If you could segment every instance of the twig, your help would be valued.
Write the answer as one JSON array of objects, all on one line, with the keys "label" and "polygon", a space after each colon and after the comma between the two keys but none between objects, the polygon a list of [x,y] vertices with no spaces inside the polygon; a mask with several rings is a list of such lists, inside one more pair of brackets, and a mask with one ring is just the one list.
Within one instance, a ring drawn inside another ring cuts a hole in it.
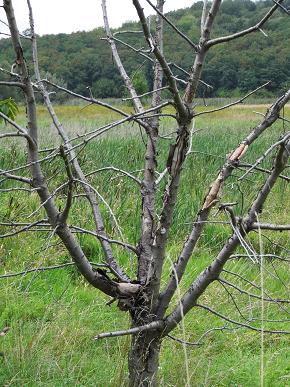
[{"label": "twig", "polygon": [[191,346],[201,346],[202,344],[201,342],[203,338],[209,334],[210,333],[214,331],[234,330],[242,328],[243,327],[232,327],[224,326],[222,327],[218,327],[212,328],[203,333],[196,342],[189,342],[173,336],[169,334],[165,337],[168,337],[175,341],[179,342],[179,343]]},{"label": "twig", "polygon": [[181,344],[191,346],[199,346],[202,345],[196,342],[191,342],[184,340],[181,339],[176,337],[169,334],[167,334],[166,337],[168,337],[174,341],[175,341]]},{"label": "twig", "polygon": [[23,232],[25,232],[32,228],[32,227],[36,226],[43,221],[37,221],[26,225],[22,228],[20,230],[16,230],[16,231],[1,235],[0,234],[0,239],[2,239],[14,236]]},{"label": "twig", "polygon": [[280,145],[286,142],[290,137],[290,132],[280,140],[273,144],[264,152],[262,156],[258,158],[254,164],[237,180],[242,180],[254,169],[269,155],[272,151]]},{"label": "twig", "polygon": [[169,84],[169,89],[173,96],[176,107],[181,117],[188,117],[188,111],[184,105],[182,100],[175,80],[167,61],[166,61],[162,52],[154,42],[154,40],[150,32],[142,6],[138,0],[132,0],[138,14],[142,27],[145,38],[150,48],[154,54],[156,58],[160,64]]},{"label": "twig", "polygon": [[137,112],[140,113],[144,111],[144,108],[137,94],[134,86],[124,67],[118,52],[115,42],[112,38],[112,34],[110,28],[108,18],[106,4],[106,0],[102,0],[101,4],[102,6],[103,18],[105,31],[108,38],[108,42],[110,45],[114,61],[125,84],[127,89],[131,95],[134,106]]},{"label": "twig", "polygon": [[215,315],[219,317],[224,320],[236,325],[247,328],[254,331],[258,332],[262,332],[273,334],[290,334],[290,331],[279,330],[275,330],[263,329],[263,330],[259,328],[254,327],[248,324],[242,323],[231,319],[227,317],[207,306],[199,304],[196,304],[196,306],[206,310]]},{"label": "twig", "polygon": [[88,187],[98,196],[108,209],[109,212],[113,220],[120,235],[122,240],[124,241],[124,237],[120,226],[115,216],[113,211],[108,203],[102,195],[90,184],[86,181],[78,179],[74,179],[75,182],[78,182],[83,185]]},{"label": "twig", "polygon": [[198,45],[194,44],[187,36],[174,25],[162,12],[160,12],[158,8],[154,6],[154,5],[150,0],[146,0],[147,3],[155,10],[157,14],[163,18],[167,23],[168,24],[172,27],[175,32],[179,35],[193,48],[196,53],[199,49]]},{"label": "twig", "polygon": [[62,158],[63,158],[65,165],[66,172],[68,177],[68,190],[66,204],[64,210],[60,213],[59,218],[59,222],[64,224],[67,220],[72,203],[73,195],[73,186],[74,178],[72,173],[70,164],[65,153],[63,146],[61,146],[60,149],[60,153]]},{"label": "twig", "polygon": [[88,177],[99,172],[104,171],[109,171],[111,170],[122,174],[128,177],[134,181],[139,185],[141,186],[142,185],[142,181],[130,173],[124,170],[111,166],[107,167],[100,168],[86,174],[85,177]]},{"label": "twig", "polygon": [[[71,266],[75,266],[77,264],[74,262],[69,262],[62,264],[49,266],[47,267],[40,267],[32,269],[28,269],[24,271],[15,273],[10,273],[2,275],[0,275],[0,279],[10,278],[24,275],[35,272],[42,272],[50,270],[54,270],[64,268]],[[105,264],[93,263],[95,262],[91,262],[89,263],[93,266],[100,267],[107,267],[109,266]]]},{"label": "twig", "polygon": [[[155,93],[155,92],[163,90],[168,89],[168,86],[164,86],[166,87],[163,87],[147,92],[137,96],[139,98],[150,95],[153,93]],[[131,97],[129,98],[123,98],[122,101],[128,101],[133,99],[137,97]]]},{"label": "twig", "polygon": [[0,85],[5,86],[18,87],[23,88],[24,86],[24,84],[20,82],[10,81],[0,81]]},{"label": "twig", "polygon": [[[264,257],[273,258],[287,262],[290,262],[290,259],[285,258],[280,256],[281,255],[271,254],[263,254]],[[237,259],[247,257],[249,256],[245,254],[234,254],[230,256],[230,259]],[[261,255],[259,254],[256,256],[260,257]],[[262,236],[265,237],[265,235]]]},{"label": "twig", "polygon": [[[271,173],[271,170],[264,168],[256,166],[251,165],[253,164],[245,163],[239,163],[238,169],[239,168],[251,168],[255,170],[269,174]],[[284,180],[290,182],[290,177],[284,175],[280,175],[279,178]]]},{"label": "twig", "polygon": [[133,246],[129,244],[122,241],[115,240],[96,232],[92,231],[76,226],[71,225],[70,228],[71,228],[81,233],[84,233],[95,236],[96,237],[99,239],[104,240],[110,243],[119,245],[134,252],[137,256],[138,254],[138,253],[137,249]]},{"label": "twig", "polygon": [[269,81],[258,87],[254,90],[250,92],[243,97],[238,100],[228,104],[221,107],[209,110],[204,111],[197,113],[194,114],[194,117],[200,116],[202,115],[220,111],[236,105],[243,102],[246,99],[261,89],[265,87],[270,84],[270,81]]},{"label": "twig", "polygon": [[275,0],[272,0],[275,4],[279,6],[287,15],[290,15],[290,11],[281,4]]},{"label": "twig", "polygon": [[98,100],[92,97],[87,97],[80,94],[74,92],[66,88],[56,84],[52,82],[47,79],[41,79],[40,82],[43,82],[52,86],[59,90],[64,92],[75,97],[86,101],[92,104],[93,104],[104,107],[117,113],[123,116],[128,116],[128,114],[121,110],[111,105],[104,102]]},{"label": "twig", "polygon": [[258,30],[259,30],[272,15],[278,7],[280,5],[278,4],[283,2],[283,0],[278,0],[276,3],[265,15],[257,24],[251,27],[236,33],[229,35],[217,38],[210,40],[205,44],[208,48],[217,44],[228,42],[237,38],[242,37]]},{"label": "twig", "polygon": [[33,216],[42,208],[51,200],[52,200],[55,195],[61,190],[69,184],[69,182],[66,182],[62,184],[57,188],[47,197],[45,201],[43,201],[39,207],[30,214],[26,217],[28,218],[31,218]]},{"label": "twig", "polygon": [[220,278],[218,281],[235,289],[239,291],[240,293],[245,294],[251,297],[259,299],[264,301],[276,303],[285,303],[290,304],[290,300],[284,299],[275,299],[266,297],[262,297],[258,295],[248,292],[245,290],[232,283]]}]

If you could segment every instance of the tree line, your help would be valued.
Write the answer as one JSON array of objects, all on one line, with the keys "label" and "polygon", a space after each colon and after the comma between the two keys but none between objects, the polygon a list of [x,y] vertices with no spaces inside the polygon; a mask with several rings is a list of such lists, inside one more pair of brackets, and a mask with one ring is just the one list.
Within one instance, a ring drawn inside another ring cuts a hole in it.
[{"label": "tree line", "polygon": [[[235,97],[247,92],[270,80],[270,84],[260,92],[260,96],[270,96],[285,88],[290,78],[290,68],[287,64],[290,59],[290,46],[283,43],[290,38],[290,18],[283,18],[283,10],[278,10],[266,24],[263,30],[256,32],[255,39],[244,37],[234,44],[230,42],[216,47],[208,54],[207,65],[201,79],[212,87],[209,87],[201,83],[198,90],[198,97],[218,97],[230,96]],[[115,65],[107,42],[101,39],[106,36],[102,27],[89,32],[82,31],[70,34],[46,35],[38,38],[40,66],[43,70],[42,76],[81,94],[89,94],[88,87],[96,98],[125,97],[126,91]],[[147,46],[138,35],[119,32],[123,31],[140,30],[140,23],[128,22],[114,32],[120,55],[139,93],[144,93],[152,87],[153,77],[152,62],[145,57],[150,56],[144,49],[144,56],[139,59],[133,49],[140,50]],[[220,14],[213,30],[213,37],[230,34],[253,25],[274,3],[270,0],[254,2],[250,0],[225,0],[222,5]],[[165,28],[164,53],[171,65],[173,72],[180,80],[181,88],[190,68],[194,52],[188,49],[184,40],[178,34],[172,39],[170,28],[166,23]],[[200,20],[203,4],[200,0],[189,8],[168,13],[167,17],[184,33],[198,43]],[[0,39],[0,67],[9,70],[15,58],[8,39]],[[25,56],[28,64],[31,60],[28,41],[24,40],[23,44]],[[2,86],[0,92],[0,98],[11,97],[11,90]],[[65,94],[60,94],[57,99],[61,102],[67,98]],[[150,28],[154,29],[154,20],[152,19]],[[1,80],[8,78],[1,74]],[[16,91],[12,97],[18,98]]]}]

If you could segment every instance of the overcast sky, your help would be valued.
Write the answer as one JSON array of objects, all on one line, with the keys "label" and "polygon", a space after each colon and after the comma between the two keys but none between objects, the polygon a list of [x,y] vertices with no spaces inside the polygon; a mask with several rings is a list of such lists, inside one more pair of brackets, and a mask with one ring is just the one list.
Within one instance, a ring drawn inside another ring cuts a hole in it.
[{"label": "overcast sky", "polygon": [[[66,33],[83,30],[91,30],[102,25],[101,0],[31,0],[34,12],[35,26],[36,32],[41,35],[45,34]],[[118,27],[124,22],[130,20],[137,20],[136,12],[131,0],[107,0],[109,20],[112,27]],[[13,0],[16,15],[20,31],[22,31],[28,28],[27,7],[26,0]],[[180,8],[188,7],[192,5],[194,1],[190,0],[166,0],[165,5],[165,11],[168,11]],[[145,0],[140,1],[147,13],[152,13],[152,9],[147,5]],[[4,11],[0,7],[0,20],[5,20]],[[0,26],[0,32],[7,32],[2,23]]]}]

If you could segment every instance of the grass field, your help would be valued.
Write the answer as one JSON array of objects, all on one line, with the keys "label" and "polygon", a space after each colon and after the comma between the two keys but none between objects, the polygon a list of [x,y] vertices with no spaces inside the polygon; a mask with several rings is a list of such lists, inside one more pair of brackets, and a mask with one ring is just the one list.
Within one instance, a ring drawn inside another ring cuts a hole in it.
[{"label": "grass field", "polygon": [[[11,330],[0,341],[0,386],[125,386],[127,371],[126,357],[130,343],[128,337],[94,342],[92,338],[98,333],[128,327],[130,317],[114,306],[105,306],[108,298],[86,284],[73,267],[57,270],[23,275],[7,279],[0,279],[0,330],[7,325]],[[261,351],[261,333],[237,328],[197,308],[187,315],[184,326],[176,329],[174,336],[193,342],[197,341],[203,333],[211,328],[227,326],[232,329],[210,331],[197,346],[185,347],[167,337],[163,343],[160,366],[160,386],[230,386],[253,387],[261,385],[260,371],[262,359],[264,366],[264,387],[290,387],[290,359],[289,338],[281,335],[266,335]],[[262,118],[254,112],[266,112],[266,106],[248,105],[233,108],[197,118],[195,123],[196,133],[193,138],[193,152],[186,161],[174,218],[163,279],[165,284],[170,268],[170,262],[175,260],[209,185],[214,179],[228,154]],[[130,124],[124,124],[88,144],[85,151],[79,148],[81,164],[87,172],[110,165],[133,172],[141,179],[143,166],[144,138],[139,128]],[[69,261],[66,251],[48,231],[22,233],[12,238],[0,239],[0,275]],[[91,181],[110,206],[121,227],[126,240],[132,244],[138,244],[141,200],[138,189],[125,177],[106,170],[91,176]],[[192,258],[181,286],[181,294],[200,271],[208,265],[231,232],[228,226],[211,224],[206,227],[199,244]],[[56,110],[71,136],[81,135],[120,117],[100,107],[59,106]],[[253,173],[236,185],[236,179],[245,171],[237,170],[224,189],[223,202],[239,202],[235,209],[237,215],[245,213],[266,175],[262,173]],[[12,192],[0,192],[0,222],[26,221],[27,215],[38,209],[39,203],[36,193]],[[266,222],[289,223],[290,189],[286,181],[280,180],[269,197],[260,220]],[[266,291],[273,297],[289,298],[289,263],[270,260],[264,262],[263,273]],[[221,285],[214,283],[203,296],[201,302],[235,319],[243,320]],[[1,144],[0,169],[13,168],[25,161],[25,151],[20,140]],[[289,129],[280,122],[271,128],[254,144],[244,161],[252,162],[284,131]],[[290,245],[288,232],[276,234],[267,231],[265,235],[277,244],[263,238],[264,253],[280,254],[289,258]],[[44,147],[50,147],[60,142],[44,107],[39,107],[39,122],[41,142]],[[259,285],[261,278],[261,268],[246,259],[228,261],[227,269],[240,273]],[[94,229],[88,206],[83,196],[76,199],[69,222],[89,229]],[[240,311],[245,319],[260,319],[262,302],[234,292],[235,298],[242,306]],[[264,305],[265,318],[280,319],[278,323],[264,323],[264,328],[289,329],[287,314],[273,303]],[[52,190],[66,178],[61,160],[53,159],[43,163]],[[102,262],[101,247],[93,237],[80,235],[82,247],[91,261]],[[170,140],[159,139],[158,169],[161,173],[164,168]],[[116,257],[126,266],[128,273],[133,273],[136,263],[130,255],[115,247]],[[118,238],[118,231],[105,204],[101,203],[108,234]],[[167,134],[175,130],[175,121],[166,117],[162,122],[162,133]],[[259,252],[259,237],[254,233],[250,239]],[[25,112],[21,111],[18,118],[19,123],[25,124]],[[43,219],[44,214],[41,210],[30,220]],[[227,221],[224,214],[217,214],[213,220]],[[273,154],[261,166],[270,167]],[[190,381],[186,375],[185,360],[188,364]],[[290,107],[286,107],[284,114],[289,119]],[[5,227],[0,226],[0,235],[8,231]],[[4,183],[1,188],[10,188],[12,183]],[[63,202],[60,194],[56,201],[62,206]],[[252,325],[260,327],[260,321],[253,321]],[[239,286],[245,285],[241,280],[236,280]],[[162,194],[163,183],[160,188],[159,200]],[[247,283],[245,289],[254,291]],[[229,275],[223,274],[225,278],[231,279]],[[7,132],[7,126],[0,129]]]}]

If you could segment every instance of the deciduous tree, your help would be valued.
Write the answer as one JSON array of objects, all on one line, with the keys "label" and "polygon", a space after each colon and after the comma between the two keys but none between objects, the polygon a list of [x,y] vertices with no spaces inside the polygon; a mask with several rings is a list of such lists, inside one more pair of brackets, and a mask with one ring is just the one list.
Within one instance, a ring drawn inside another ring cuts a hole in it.
[{"label": "deciduous tree", "polygon": [[[30,41],[33,59],[33,68],[29,69],[23,54],[21,39],[14,13],[12,0],[3,0],[15,55],[13,70],[10,81],[1,81],[0,85],[15,87],[23,91],[27,112],[27,125],[23,127],[1,110],[0,117],[10,124],[14,131],[0,135],[1,138],[20,137],[26,142],[28,155],[27,164],[1,171],[3,182],[9,180],[17,183],[14,189],[22,189],[23,185],[38,193],[41,208],[45,210],[47,219],[20,225],[9,232],[1,237],[9,237],[44,224],[60,239],[79,271],[90,284],[116,301],[120,309],[131,316],[131,327],[112,332],[97,334],[96,340],[131,334],[132,339],[129,360],[129,386],[152,386],[157,384],[159,357],[162,341],[167,337],[173,337],[172,332],[193,308],[202,309],[221,318],[229,324],[259,332],[277,334],[290,334],[288,330],[277,328],[276,322],[264,321],[267,325],[260,326],[252,321],[236,320],[201,302],[201,297],[213,283],[218,283],[225,288],[238,311],[240,309],[233,295],[234,290],[253,298],[277,305],[289,303],[288,299],[277,299],[268,294],[257,292],[257,284],[251,283],[251,291],[229,280],[225,274],[249,283],[246,275],[227,271],[227,262],[243,255],[254,265],[264,266],[264,253],[249,240],[249,233],[258,232],[261,241],[263,230],[284,232],[290,229],[290,224],[274,224],[269,209],[267,222],[260,222],[261,214],[275,185],[282,179],[288,183],[290,179],[286,172],[290,149],[290,133],[284,130],[268,149],[252,165],[243,161],[250,152],[254,143],[269,130],[276,121],[290,122],[280,114],[290,98],[290,89],[281,95],[262,116],[260,123],[251,129],[245,127],[245,134],[230,153],[224,156],[224,164],[201,201],[197,203],[199,209],[192,220],[192,227],[173,263],[169,277],[163,272],[170,242],[170,231],[172,227],[184,165],[194,150],[196,135],[195,118],[225,109],[244,100],[265,85],[261,85],[244,97],[234,103],[214,109],[197,110],[195,100],[198,87],[211,87],[201,80],[207,54],[214,46],[223,45],[226,50],[227,43],[244,36],[255,38],[255,34],[264,34],[263,29],[267,22],[276,11],[282,9],[285,17],[289,16],[281,0],[275,1],[271,8],[251,27],[226,36],[212,37],[212,29],[220,9],[221,0],[205,1],[201,16],[200,38],[198,42],[194,42],[172,23],[163,11],[165,0],[157,0],[156,4],[146,0],[156,14],[154,27],[150,25],[139,0],[132,1],[140,20],[143,36],[147,47],[140,50],[128,44],[127,48],[151,63],[153,74],[153,89],[145,95],[151,95],[151,106],[145,106],[119,56],[116,38],[110,29],[105,0],[102,5],[106,39],[111,48],[114,61],[134,106],[134,112],[130,114],[121,109],[95,99],[92,92],[89,97],[76,94],[41,77],[38,64],[37,43],[30,0],[27,0],[30,14]],[[139,126],[145,142],[143,178],[138,177],[131,171],[123,171],[117,166],[104,167],[127,177],[139,188],[141,197],[139,241],[136,246],[110,235],[105,227],[97,188],[90,184],[89,173],[80,166],[78,151],[105,132],[122,124],[132,122]],[[63,124],[59,120],[50,101],[47,84],[93,104],[105,107],[120,115],[120,119],[76,138],[70,139]],[[217,212],[224,214],[225,218],[222,222],[228,235],[217,255],[211,257],[211,263],[199,274],[189,273],[192,283],[180,298],[178,297],[179,285],[183,280],[189,261],[194,260],[197,244],[203,249],[202,233],[209,223],[216,224],[212,215]],[[249,208],[240,210],[238,215],[234,208],[237,203],[225,203],[228,188],[227,181],[237,173],[239,177],[232,181],[236,184],[254,171],[258,171],[264,175],[263,185],[256,191]],[[39,129],[35,97],[36,92],[41,94],[62,142],[60,148],[48,149],[44,155],[39,146]],[[183,69],[164,55],[163,47],[163,26],[165,22],[172,28],[172,36],[177,35],[184,40],[192,54],[192,65],[190,69]],[[95,228],[89,231],[74,223],[75,219],[71,213],[76,191],[81,189],[90,205]],[[75,232],[93,235],[102,247],[101,268],[96,269],[87,258],[80,240],[75,236]],[[42,166],[44,161],[60,157],[66,172],[66,181],[52,188],[53,182],[48,182]],[[167,152],[166,165],[157,165],[159,145],[162,138],[160,123],[164,115],[171,117],[174,123],[168,131],[173,137]],[[135,256],[136,271],[134,276],[128,274],[115,253],[115,245]],[[55,202],[58,192],[66,192],[61,211]],[[273,155],[271,168],[264,169],[259,164],[270,155]],[[272,255],[273,262],[289,262],[281,252],[276,258]],[[164,101],[161,94],[165,88],[170,94],[170,99]],[[175,74],[176,68],[183,72],[185,78],[181,81]],[[135,32],[125,30],[123,37]],[[193,180],[197,171],[192,169]],[[240,168],[245,168],[246,172],[240,173]],[[32,81],[32,72],[37,80]]]}]

